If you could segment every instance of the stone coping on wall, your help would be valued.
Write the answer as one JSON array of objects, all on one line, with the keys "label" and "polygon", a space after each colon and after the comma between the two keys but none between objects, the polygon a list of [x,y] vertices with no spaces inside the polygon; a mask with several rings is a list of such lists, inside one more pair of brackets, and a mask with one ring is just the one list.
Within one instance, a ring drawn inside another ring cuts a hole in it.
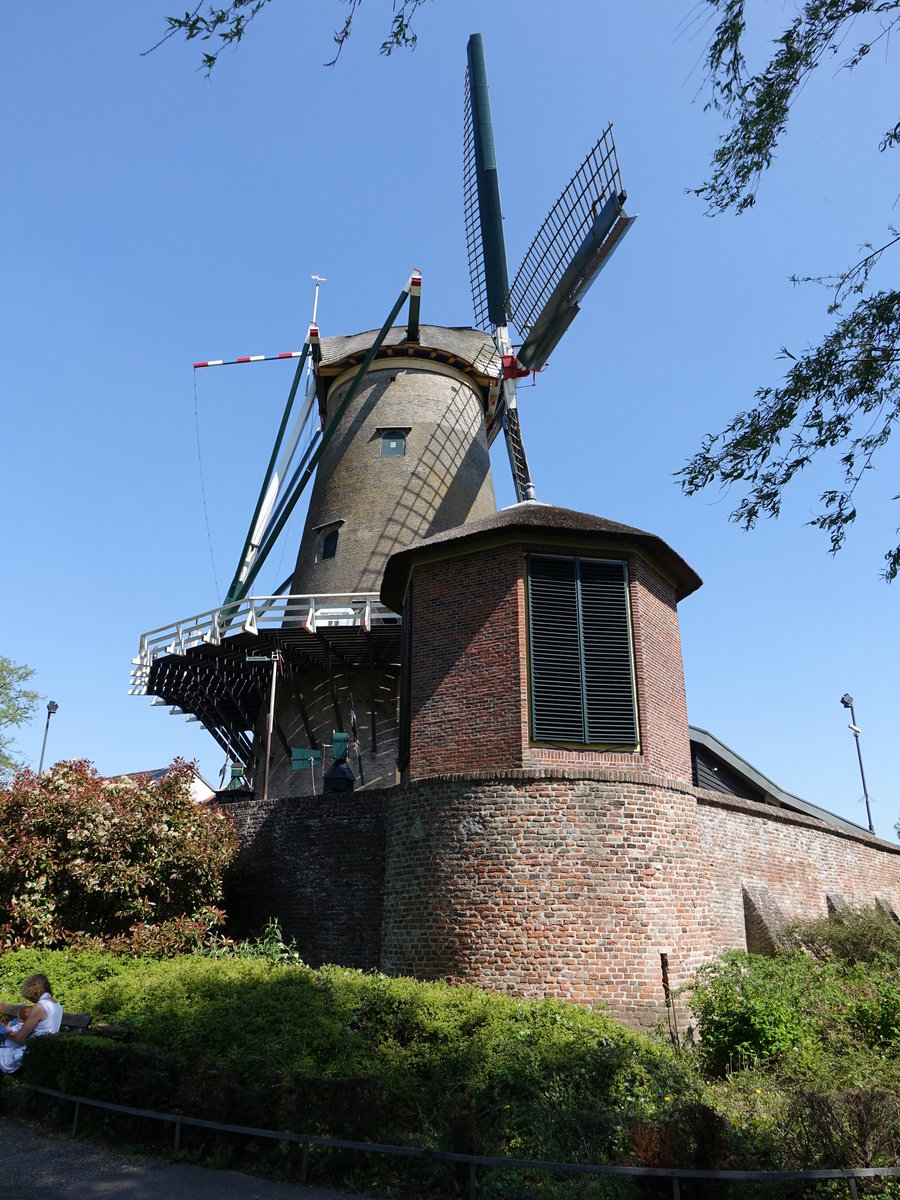
[{"label": "stone coping on wall", "polygon": [[697,790],[685,780],[648,771],[623,768],[557,766],[513,768],[423,775],[397,787],[411,789],[421,784],[469,784],[552,782],[603,782],[636,785],[657,788],[693,795]]},{"label": "stone coping on wall", "polygon": [[[356,797],[372,798],[414,791],[421,785],[459,785],[522,784],[546,782],[595,782],[633,785],[656,788],[691,795],[699,791],[685,780],[647,771],[619,768],[548,767],[514,768],[422,775],[413,780],[379,788],[369,788],[346,794],[343,798],[346,803],[352,803]],[[320,800],[328,796],[337,797],[338,793],[317,794],[300,793],[291,796],[271,798],[265,803],[273,805],[295,801]],[[262,804],[261,797],[241,795],[231,802],[221,795],[217,801],[220,805],[253,803]]]},{"label": "stone coping on wall", "polygon": [[857,832],[793,810],[724,793],[695,787],[691,789],[700,805],[720,808],[743,813],[749,816],[765,818],[782,824],[791,824],[830,834],[846,840],[855,841],[879,850],[900,855],[900,844],[892,843],[861,829]]}]

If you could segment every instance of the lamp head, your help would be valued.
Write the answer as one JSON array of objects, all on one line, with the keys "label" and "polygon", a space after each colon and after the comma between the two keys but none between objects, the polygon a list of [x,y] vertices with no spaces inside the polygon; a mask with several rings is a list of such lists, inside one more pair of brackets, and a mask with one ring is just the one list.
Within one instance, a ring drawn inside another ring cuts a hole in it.
[{"label": "lamp head", "polygon": [[59,706],[55,701],[52,700],[47,703],[47,710],[49,715],[55,714],[58,710]]},{"label": "lamp head", "polygon": [[845,693],[841,698],[840,703],[846,708],[852,708],[853,702],[853,697],[849,693]]}]

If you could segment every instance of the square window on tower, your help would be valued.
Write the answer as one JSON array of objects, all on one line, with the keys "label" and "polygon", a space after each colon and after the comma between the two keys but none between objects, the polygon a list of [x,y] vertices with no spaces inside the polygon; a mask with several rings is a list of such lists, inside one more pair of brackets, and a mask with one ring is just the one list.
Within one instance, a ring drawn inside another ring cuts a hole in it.
[{"label": "square window on tower", "polygon": [[322,560],[334,558],[336,554],[339,532],[337,528],[334,528],[323,534],[322,539],[320,556]]},{"label": "square window on tower", "polygon": [[381,457],[394,457],[405,456],[408,429],[389,429],[378,431],[381,435]]}]

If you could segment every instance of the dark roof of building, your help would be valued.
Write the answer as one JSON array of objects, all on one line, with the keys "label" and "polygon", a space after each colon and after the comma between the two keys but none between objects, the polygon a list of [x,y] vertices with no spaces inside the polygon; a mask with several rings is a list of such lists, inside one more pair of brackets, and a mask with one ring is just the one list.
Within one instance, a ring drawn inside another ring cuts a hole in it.
[{"label": "dark roof of building", "polygon": [[[487,333],[468,327],[446,327],[420,325],[418,342],[408,344],[437,350],[461,359],[485,376],[498,376],[500,371],[500,359],[491,337]],[[380,330],[371,330],[353,335],[322,338],[320,369],[327,369],[370,348]],[[379,353],[407,342],[407,330],[405,326],[395,326],[388,331]]]},{"label": "dark roof of building", "polygon": [[702,747],[708,751],[748,785],[746,795],[755,798],[755,794],[763,793],[764,802],[773,803],[785,809],[804,814],[855,833],[870,833],[863,826],[839,816],[783,790],[736,753],[706,730],[690,725],[689,735],[692,745]]},{"label": "dark roof of building", "polygon": [[381,591],[381,601],[395,611],[401,610],[409,576],[416,557],[439,546],[447,548],[497,539],[498,535],[522,534],[526,537],[538,530],[543,537],[555,534],[563,536],[596,537],[608,543],[638,543],[666,572],[675,582],[676,599],[680,601],[700,587],[703,581],[686,562],[659,537],[636,528],[603,518],[548,504],[531,501],[517,504],[489,516],[416,541],[390,557],[385,570]]}]

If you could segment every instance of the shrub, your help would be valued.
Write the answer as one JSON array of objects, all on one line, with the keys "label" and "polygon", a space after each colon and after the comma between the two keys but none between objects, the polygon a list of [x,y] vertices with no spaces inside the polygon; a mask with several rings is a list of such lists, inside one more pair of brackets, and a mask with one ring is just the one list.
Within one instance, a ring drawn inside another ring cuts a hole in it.
[{"label": "shrub", "polygon": [[900,1151],[900,1097],[897,1092],[881,1089],[849,1089],[827,1094],[799,1092],[792,1100],[785,1117],[785,1165],[806,1168],[864,1167],[896,1165]]},{"label": "shrub", "polygon": [[900,1043],[900,986],[895,980],[877,979],[872,981],[870,994],[860,997],[852,1006],[849,1019],[860,1031],[868,1044],[875,1047],[889,1047]]},{"label": "shrub", "polygon": [[849,965],[866,964],[900,967],[900,925],[879,905],[844,909],[825,919],[792,923],[779,932],[785,948],[802,950],[820,960],[839,961]]},{"label": "shrub", "polygon": [[0,947],[101,946],[120,951],[164,954],[202,945],[225,916],[216,906],[222,897],[222,874],[237,851],[236,839],[230,821],[215,807],[194,805],[190,795],[191,768],[178,759],[161,780],[105,780],[85,761],[62,762],[40,776],[26,769],[0,792]]},{"label": "shrub", "polygon": [[[64,1005],[92,1010],[98,1030],[87,1036],[38,1040],[33,1051],[34,1078],[64,1080],[81,1095],[89,1077],[92,1093],[109,1100],[136,1103],[128,1055],[135,1054],[134,1074],[162,1109],[250,1125],[470,1152],[556,1160],[619,1161],[630,1154],[634,1123],[668,1119],[700,1098],[686,1060],[671,1047],[625,1030],[603,1013],[555,1001],[524,1001],[479,990],[331,967],[314,970],[294,962],[274,961],[268,941],[252,959],[246,948],[219,956],[194,955],[158,960],[117,957],[104,977],[90,981],[101,956],[91,955],[85,970],[77,964],[82,955],[25,951],[0,955],[0,987],[17,983],[29,969],[46,971]],[[120,1041],[103,1039],[103,1022],[112,1023]]]},{"label": "shrub", "polygon": [[773,958],[732,951],[700,968],[692,992],[691,1006],[699,1021],[701,1032],[700,1052],[708,1069],[716,1074],[760,1062],[765,1063],[777,1060],[809,1046],[814,1042],[816,1032],[806,1011],[811,972],[803,954],[783,955]]}]

